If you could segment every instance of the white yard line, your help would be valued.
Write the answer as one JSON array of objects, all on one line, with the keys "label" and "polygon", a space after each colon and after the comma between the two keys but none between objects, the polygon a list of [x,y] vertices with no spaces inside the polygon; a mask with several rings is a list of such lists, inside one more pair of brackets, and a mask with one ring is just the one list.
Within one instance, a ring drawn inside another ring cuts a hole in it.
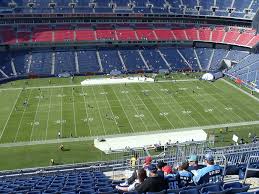
[{"label": "white yard line", "polygon": [[[234,122],[233,117],[228,114],[226,114],[226,111],[222,111],[220,110],[225,110],[224,108],[226,107],[222,102],[221,104],[217,98],[216,97],[218,96],[214,97],[216,96],[211,94],[210,97],[215,99],[216,103],[219,104],[220,107],[223,107],[221,108],[219,108],[213,105],[213,103],[210,103],[208,100],[207,102],[213,106],[214,106],[216,110],[226,117],[227,116],[230,121]],[[207,88],[207,85],[202,83],[201,83],[203,87]],[[208,94],[210,94],[209,91]],[[241,120],[243,120],[242,117]]]},{"label": "white yard line", "polygon": [[[132,106],[137,114],[139,115],[139,113],[132,101],[130,97],[129,98],[128,94],[126,94],[127,97]],[[141,120],[143,124],[146,129],[146,131],[148,131],[148,127],[144,124],[146,123],[144,122],[142,117],[140,117]],[[120,84],[120,88],[123,90],[125,90],[125,88],[123,88]]]},{"label": "white yard line", "polygon": [[11,115],[14,110],[18,100],[21,94],[22,90],[21,90],[18,95],[14,104],[10,112],[6,122],[3,129],[2,130],[0,137],[0,141],[2,137],[2,136],[5,131],[7,125],[10,119]]},{"label": "white yard line", "polygon": [[63,87],[62,90],[60,91],[62,91],[60,99],[61,99],[61,114],[60,123],[61,127],[60,125],[61,129],[60,127],[61,135],[62,138],[63,136]]},{"label": "white yard line", "polygon": [[[230,127],[245,126],[254,125],[258,125],[259,121],[249,121],[251,122],[247,122],[231,123],[214,125],[202,126],[195,127],[179,128],[175,129],[161,130],[132,133],[126,133],[114,135],[115,134],[111,135],[103,136],[103,138],[116,137],[131,136],[147,134],[155,134],[160,133],[175,132],[179,131],[198,130],[209,130],[221,128]],[[89,137],[71,138],[57,139],[53,139],[41,141],[21,142],[0,144],[0,147],[14,147],[32,145],[39,145],[52,144],[66,142],[76,142],[92,140],[93,140],[99,137],[96,136],[93,136]]]},{"label": "white yard line", "polygon": [[[150,96],[149,99],[151,99],[151,100],[157,108],[161,114],[163,111],[164,110],[161,110],[153,100]],[[165,117],[167,121],[168,121],[173,128],[176,128],[173,124],[167,117],[165,114],[164,118]],[[149,86],[151,85],[148,85],[150,89],[151,88],[155,93],[156,93],[160,96],[157,92],[156,90],[155,90],[151,87]],[[144,88],[140,85],[140,86],[142,89]]]},{"label": "white yard line", "polygon": [[[177,105],[183,110],[181,111],[186,111],[186,109],[180,104],[178,102],[175,98],[176,97],[172,97],[172,98]],[[187,114],[189,118],[193,120],[197,125],[198,127],[199,125],[195,119],[189,114]],[[179,97],[181,97],[180,95]],[[172,86],[171,85],[171,87],[172,87]],[[173,89],[174,89],[174,88],[173,87]]]},{"label": "white yard line", "polygon": [[[238,114],[237,115],[235,111],[234,114],[238,116],[241,120],[245,121],[245,119],[241,118]],[[252,117],[245,111],[242,112],[244,113],[250,118]],[[219,90],[222,91],[222,90],[213,84],[214,87]],[[235,104],[233,105],[235,106],[239,109],[241,108]],[[251,110],[248,106],[247,108]],[[253,120],[253,119],[254,118],[250,119]],[[220,93],[219,95],[221,96]],[[221,103],[221,102],[220,101],[220,103]],[[223,103],[222,102],[222,104],[223,104]],[[252,112],[253,112],[253,111],[252,110]]]},{"label": "white yard line", "polygon": [[51,93],[50,94],[50,98],[49,96],[50,100],[48,106],[48,113],[46,127],[45,140],[47,139],[48,131],[49,123],[50,113],[52,100],[52,96],[53,90],[51,89],[49,89]]},{"label": "white yard line", "polygon": [[98,103],[96,102],[96,98],[95,93],[93,89],[93,87],[91,87],[92,91],[93,94],[95,99],[95,103],[96,103],[99,115],[102,125],[104,133],[105,133],[105,136],[107,134],[103,121],[101,113],[99,107]]},{"label": "white yard line", "polygon": [[[84,122],[88,123],[87,124],[90,132],[90,136],[92,136],[92,133],[89,122],[89,116],[88,115],[86,103],[85,96],[83,96],[85,108],[86,117],[88,118],[84,118],[88,120]],[[81,87],[81,90],[83,94],[84,92],[83,87]]]},{"label": "white yard line", "polygon": [[152,113],[146,105],[142,99],[139,94],[137,94],[142,103],[146,108],[153,119],[155,121],[157,125],[160,129],[161,131],[162,129],[160,125],[157,121],[153,114]]},{"label": "white yard line", "polygon": [[[215,97],[213,95],[212,98],[214,98],[218,104],[222,106],[222,109],[226,108],[227,106]],[[238,115],[233,111],[232,111],[241,121],[246,121]],[[211,84],[215,89],[219,90],[221,89],[219,89],[215,86],[214,85],[213,83]],[[224,98],[225,97],[217,93],[217,91],[214,92],[218,94],[217,95]],[[221,115],[223,116],[224,115],[229,115],[225,113],[226,114]],[[230,119],[232,121],[233,121],[231,117]]]},{"label": "white yard line", "polygon": [[[172,103],[165,103],[167,104],[171,107],[172,107],[172,110],[182,123],[184,126],[185,124],[185,122],[181,119],[181,115],[180,117],[175,110],[175,106],[174,108],[172,105]],[[166,98],[163,97],[161,97],[162,96],[158,93],[157,93],[160,97],[164,99]],[[162,89],[160,85],[159,84],[159,88]],[[176,101],[173,97],[169,97],[175,100]],[[165,99],[169,100],[168,99],[168,98]]]},{"label": "white yard line", "polygon": [[[201,111],[197,111],[199,110],[192,104],[194,103],[189,104],[192,106],[201,117],[203,117],[203,119],[207,121],[209,123],[211,122],[204,116],[202,116],[204,115],[199,112]],[[197,105],[198,103],[204,110],[204,106],[203,105],[199,103],[200,102],[196,100],[194,96],[193,98],[191,95],[184,91],[184,93],[194,100],[196,103],[197,101]]]},{"label": "white yard line", "polygon": [[[106,100],[105,99],[105,103],[106,101],[112,114],[112,117],[115,118],[114,114],[111,107],[109,100],[108,100],[106,95],[104,95]],[[118,132],[121,133],[121,132],[117,124],[116,123],[115,119],[114,122],[117,127]],[[105,92],[103,89],[102,87],[103,92]],[[99,101],[96,101],[97,104]],[[116,101],[118,100],[113,100]],[[103,100],[102,102],[104,102]],[[98,85],[98,87],[99,87],[99,86]]]},{"label": "white yard line", "polygon": [[[20,118],[18,129],[17,129],[15,137],[14,142],[16,142],[19,131],[21,127],[21,124],[23,120],[24,115],[27,109],[27,107],[23,107],[23,111],[21,119]],[[29,94],[26,98],[28,99],[28,103],[29,102],[32,91],[32,89]]]},{"label": "white yard line", "polygon": [[34,120],[32,124],[33,126],[31,131],[30,140],[31,141],[32,141],[33,133],[34,133],[35,123],[38,113],[39,106],[41,99],[42,91],[41,89],[38,102],[35,115],[34,116]]},{"label": "white yard line", "polygon": [[135,132],[135,131],[132,124],[131,123],[129,119],[127,114],[126,113],[122,104],[116,93],[113,89],[112,87],[111,89],[117,98],[119,103],[120,104],[123,111],[131,127],[133,132]]},{"label": "white yard line", "polygon": [[74,123],[75,137],[77,137],[77,131],[76,118],[75,110],[75,106],[74,99],[75,101],[74,94],[74,90],[72,87],[72,93],[73,101],[72,105],[73,103],[73,115]]}]

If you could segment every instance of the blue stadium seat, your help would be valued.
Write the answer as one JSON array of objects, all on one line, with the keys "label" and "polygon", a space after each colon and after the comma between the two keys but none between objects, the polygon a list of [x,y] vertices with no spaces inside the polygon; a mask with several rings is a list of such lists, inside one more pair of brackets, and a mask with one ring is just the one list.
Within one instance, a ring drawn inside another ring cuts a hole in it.
[{"label": "blue stadium seat", "polygon": [[247,190],[251,187],[248,185],[243,185],[239,182],[234,182],[232,183],[225,183],[223,186],[223,188],[224,190],[229,189],[229,193],[237,193],[244,192],[249,191]]},{"label": "blue stadium seat", "polygon": [[213,185],[206,186],[201,188],[201,194],[206,194],[214,192],[215,193],[223,191],[222,190],[222,188],[217,184]]},{"label": "blue stadium seat", "polygon": [[184,190],[180,191],[180,194],[199,194],[199,191],[196,189],[187,189],[189,190]]}]

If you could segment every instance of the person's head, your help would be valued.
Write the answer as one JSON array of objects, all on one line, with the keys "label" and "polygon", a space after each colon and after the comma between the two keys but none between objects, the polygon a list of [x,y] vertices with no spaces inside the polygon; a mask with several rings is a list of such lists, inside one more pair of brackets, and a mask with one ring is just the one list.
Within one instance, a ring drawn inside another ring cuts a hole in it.
[{"label": "person's head", "polygon": [[189,160],[188,158],[189,166],[199,165],[198,164],[198,159],[197,155],[190,155]]},{"label": "person's head", "polygon": [[162,172],[163,171],[165,176],[169,174],[172,174],[172,170],[171,166],[165,166],[162,168]]},{"label": "person's head", "polygon": [[147,177],[153,177],[157,175],[157,169],[156,165],[152,164],[151,164],[147,167],[146,172],[147,170]]},{"label": "person's head", "polygon": [[206,165],[214,165],[214,159],[213,155],[212,155],[208,153],[208,154],[205,155],[204,160]]},{"label": "person's head", "polygon": [[145,169],[144,168],[141,168],[137,171],[137,175],[138,179],[141,183],[147,178],[147,174]]},{"label": "person's head", "polygon": [[184,161],[178,168],[178,170],[181,170],[179,171],[183,170],[187,170],[189,166],[189,163],[186,161]]},{"label": "person's head", "polygon": [[145,159],[144,165],[150,165],[152,161],[152,157],[151,156],[147,156]]},{"label": "person's head", "polygon": [[163,162],[165,161],[159,161],[157,164],[157,168],[158,170],[162,170],[163,167],[167,165],[167,164]]}]

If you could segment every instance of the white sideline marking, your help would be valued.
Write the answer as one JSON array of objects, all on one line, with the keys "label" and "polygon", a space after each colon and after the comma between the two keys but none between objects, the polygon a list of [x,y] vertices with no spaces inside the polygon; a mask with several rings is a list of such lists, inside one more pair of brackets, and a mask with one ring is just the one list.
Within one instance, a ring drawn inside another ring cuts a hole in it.
[{"label": "white sideline marking", "polygon": [[[103,138],[114,137],[132,136],[136,135],[147,134],[165,133],[170,132],[184,131],[193,130],[203,130],[208,129],[206,130],[213,129],[229,127],[243,126],[254,125],[258,125],[259,121],[251,121],[249,122],[230,123],[214,125],[202,126],[194,127],[182,128],[163,130],[149,131],[133,133],[125,133],[114,135],[110,135],[102,136]],[[53,144],[67,142],[76,142],[93,140],[101,136],[91,136],[89,137],[69,138],[59,139],[55,139],[45,140],[26,142],[8,143],[0,144],[0,147],[15,147],[32,145],[36,145]]]},{"label": "white sideline marking", "polygon": [[249,96],[259,102],[259,99],[256,97],[247,92],[233,84],[228,81],[224,79],[220,79],[229,85],[235,88],[245,94]]},{"label": "white sideline marking", "polygon": [[21,94],[22,90],[21,90],[17,97],[16,101],[15,102],[9,115],[4,127],[0,136],[0,141],[5,130],[10,118],[13,111],[19,98]]}]

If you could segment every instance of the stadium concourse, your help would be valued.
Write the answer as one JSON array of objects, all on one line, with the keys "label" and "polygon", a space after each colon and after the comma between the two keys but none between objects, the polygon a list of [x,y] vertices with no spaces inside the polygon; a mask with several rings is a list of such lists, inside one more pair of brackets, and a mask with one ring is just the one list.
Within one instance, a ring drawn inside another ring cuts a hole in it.
[{"label": "stadium concourse", "polygon": [[[0,178],[0,194],[145,194],[210,194],[259,193],[259,144],[258,140],[259,104],[259,0],[0,0],[0,160],[1,167]],[[210,75],[211,83],[201,80],[203,74]],[[108,159],[103,161],[103,155]],[[24,169],[14,169],[18,166]]]}]

